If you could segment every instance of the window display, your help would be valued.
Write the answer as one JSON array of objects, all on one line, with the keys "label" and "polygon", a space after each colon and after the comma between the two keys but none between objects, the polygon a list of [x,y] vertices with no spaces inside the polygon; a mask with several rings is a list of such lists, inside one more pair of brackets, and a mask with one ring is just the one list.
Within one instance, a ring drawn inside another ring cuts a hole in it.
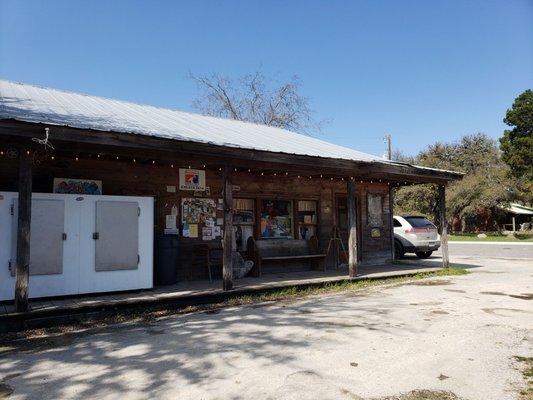
[{"label": "window display", "polygon": [[282,200],[261,200],[260,205],[261,203],[261,238],[267,239],[270,238],[293,238],[293,223],[292,225],[293,214],[292,201]]},{"label": "window display", "polygon": [[299,238],[302,239],[309,240],[311,237],[316,235],[317,219],[317,201],[297,201],[297,218]]},{"label": "window display", "polygon": [[234,211],[233,216],[233,223],[241,225],[254,225],[254,199],[233,199],[233,207]]},{"label": "window display", "polygon": [[233,206],[234,211],[233,216],[233,228],[234,232],[233,237],[233,249],[240,251],[245,251],[246,249],[248,238],[253,236],[253,230],[255,222],[255,214],[254,199],[233,199]]}]

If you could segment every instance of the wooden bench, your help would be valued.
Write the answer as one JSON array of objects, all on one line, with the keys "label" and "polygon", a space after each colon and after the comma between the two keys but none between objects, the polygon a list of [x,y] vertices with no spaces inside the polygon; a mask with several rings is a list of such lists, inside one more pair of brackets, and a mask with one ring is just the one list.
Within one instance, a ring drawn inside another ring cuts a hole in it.
[{"label": "wooden bench", "polygon": [[273,262],[284,262],[288,260],[309,260],[312,269],[321,270],[325,271],[325,260],[326,254],[322,254],[318,252],[318,239],[314,236],[307,240],[283,239],[272,239],[254,240],[251,236],[248,240],[247,244],[248,256],[252,258],[254,262],[254,276],[262,276],[262,265],[264,261]]}]

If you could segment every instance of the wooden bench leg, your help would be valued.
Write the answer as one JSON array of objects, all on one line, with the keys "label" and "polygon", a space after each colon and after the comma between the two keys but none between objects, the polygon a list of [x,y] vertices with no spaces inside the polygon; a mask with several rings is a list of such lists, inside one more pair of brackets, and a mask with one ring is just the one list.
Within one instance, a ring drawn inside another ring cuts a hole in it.
[{"label": "wooden bench leg", "polygon": [[212,282],[212,275],[210,259],[210,253],[208,249],[207,254],[207,265],[209,280],[211,284]]}]

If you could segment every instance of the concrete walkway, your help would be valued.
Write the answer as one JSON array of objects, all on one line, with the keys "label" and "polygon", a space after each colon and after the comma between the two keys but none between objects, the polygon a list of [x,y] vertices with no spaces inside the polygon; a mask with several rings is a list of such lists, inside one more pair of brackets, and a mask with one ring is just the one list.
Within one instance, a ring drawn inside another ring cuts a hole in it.
[{"label": "concrete walkway", "polygon": [[156,398],[160,399],[307,400],[374,400],[418,389],[450,391],[465,400],[514,400],[525,384],[514,356],[533,356],[531,347],[533,311],[532,262],[480,259],[469,275],[428,279],[408,284],[281,302],[227,308],[219,311],[170,316],[148,323],[118,325],[83,333],[74,333],[33,341],[20,341],[0,349],[0,381],[10,400],[29,399],[139,399]]},{"label": "concrete walkway", "polygon": [[[517,243],[513,242],[509,243],[493,242],[450,242],[449,247],[450,255],[452,259],[459,257],[469,257],[472,261],[478,258],[505,259],[528,259],[533,260],[533,243]],[[440,250],[434,253],[435,256],[440,256]]]}]

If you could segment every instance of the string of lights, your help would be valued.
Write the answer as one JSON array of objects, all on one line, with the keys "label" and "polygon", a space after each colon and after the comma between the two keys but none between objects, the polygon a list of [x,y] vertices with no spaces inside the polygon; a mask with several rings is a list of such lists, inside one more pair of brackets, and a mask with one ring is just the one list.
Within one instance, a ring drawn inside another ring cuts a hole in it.
[{"label": "string of lights", "polygon": [[[46,153],[38,150],[26,150],[26,154],[39,158],[41,163],[46,161],[73,160],[77,162],[84,160],[97,159],[103,161],[116,161],[124,163],[129,162],[136,164],[150,165],[160,167],[174,168],[203,169],[209,169],[223,171],[223,167],[219,165],[210,166],[204,163],[197,165],[190,164],[184,165],[178,165],[171,162],[158,160],[153,158],[145,158],[141,159],[137,157],[116,155],[101,153],[76,154],[71,156]],[[264,177],[276,177],[280,176],[297,179],[306,180],[353,181],[363,184],[383,183],[388,185],[397,186],[415,185],[416,183],[404,181],[405,182],[392,181],[381,179],[364,179],[354,176],[341,176],[322,173],[307,175],[309,174],[293,173],[286,171],[233,167],[233,172],[239,174],[252,174]],[[18,157],[18,150],[10,148],[11,149],[0,149],[0,157],[15,159]]]}]

